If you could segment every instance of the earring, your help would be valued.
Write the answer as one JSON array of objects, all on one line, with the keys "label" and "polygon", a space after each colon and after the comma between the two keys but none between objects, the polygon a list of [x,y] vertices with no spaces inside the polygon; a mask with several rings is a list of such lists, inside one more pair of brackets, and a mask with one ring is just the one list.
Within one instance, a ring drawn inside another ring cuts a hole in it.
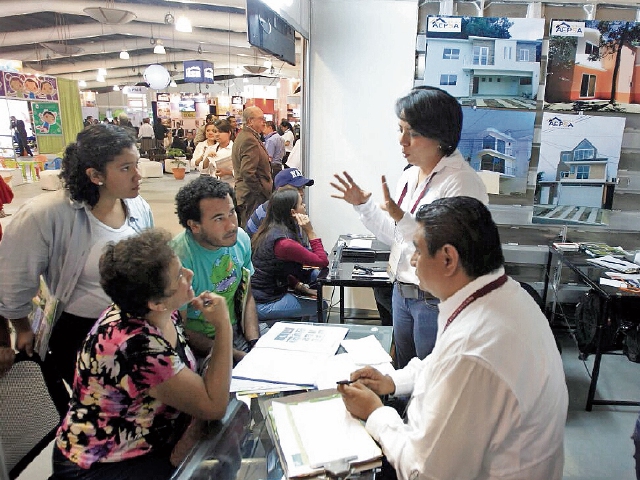
[{"label": "earring", "polygon": [[99,186],[103,186],[105,184],[101,181],[99,181],[98,184]]}]

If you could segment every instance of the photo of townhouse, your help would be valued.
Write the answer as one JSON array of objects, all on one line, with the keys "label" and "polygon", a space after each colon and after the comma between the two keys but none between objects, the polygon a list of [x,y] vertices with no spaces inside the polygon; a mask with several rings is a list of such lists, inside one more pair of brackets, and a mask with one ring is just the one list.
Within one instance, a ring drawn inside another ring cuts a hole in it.
[{"label": "photo of townhouse", "polygon": [[418,34],[416,46],[416,62],[414,86],[427,85],[442,88],[458,99],[463,106],[474,106],[480,108],[492,108],[535,109],[540,79],[540,61],[545,19],[522,19],[502,17],[469,17],[427,16],[427,32]]},{"label": "photo of townhouse", "polygon": [[584,21],[552,20],[550,24],[549,49],[546,77],[545,100],[544,109],[558,111],[600,111],[609,112],[640,113],[640,23],[623,21],[606,21],[590,20]]},{"label": "photo of townhouse", "polygon": [[[535,118],[535,112],[483,109],[468,107],[463,107],[463,128],[458,148],[463,156],[478,173],[487,187],[488,192],[492,194],[491,203],[505,204],[532,205],[534,186],[532,182],[528,189],[527,182],[531,157]],[[493,195],[497,195],[502,198],[494,198]]]},{"label": "photo of townhouse", "polygon": [[608,225],[613,204],[624,129],[626,119],[621,117],[574,115],[545,112],[543,116],[541,132],[541,143],[534,203],[533,223]]}]

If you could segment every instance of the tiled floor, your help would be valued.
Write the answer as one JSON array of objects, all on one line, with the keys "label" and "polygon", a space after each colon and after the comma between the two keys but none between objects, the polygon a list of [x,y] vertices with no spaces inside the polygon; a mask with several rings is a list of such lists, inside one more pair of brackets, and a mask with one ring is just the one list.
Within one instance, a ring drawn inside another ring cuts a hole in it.
[{"label": "tiled floor", "polygon": [[[564,478],[570,480],[601,480],[605,479],[634,480],[633,444],[630,438],[640,407],[626,407],[596,406],[591,413],[584,410],[590,380],[586,366],[590,370],[593,364],[592,356],[584,363],[578,359],[577,349],[567,334],[561,334],[559,338],[563,348],[562,353],[570,400],[565,439],[565,463]],[[598,398],[610,398],[632,400],[640,400],[639,365],[630,362],[623,356],[606,355],[603,360],[597,394]],[[180,231],[174,211],[174,195],[183,183],[196,177],[189,173],[184,181],[176,181],[169,174],[159,179],[144,179],[141,195],[151,204],[157,226],[164,228],[175,234]],[[45,480],[50,473],[51,450],[47,449],[21,476],[21,480]],[[33,196],[42,192],[37,183],[19,186],[14,189],[16,197],[13,203],[5,207],[6,213],[14,213],[20,205]],[[1,220],[3,227],[10,223],[12,216]]]}]

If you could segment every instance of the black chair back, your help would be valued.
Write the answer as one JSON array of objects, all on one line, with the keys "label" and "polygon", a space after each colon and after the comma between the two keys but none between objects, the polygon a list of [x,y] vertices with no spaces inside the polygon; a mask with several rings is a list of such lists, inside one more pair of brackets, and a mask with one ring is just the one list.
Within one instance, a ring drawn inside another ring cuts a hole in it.
[{"label": "black chair back", "polygon": [[[53,400],[43,374],[41,361],[37,354],[30,358],[22,352],[17,355],[15,363],[7,374],[0,378],[0,438],[10,479],[15,479],[26,467],[54,438],[60,421],[60,415]],[[68,394],[65,390],[58,395],[66,395],[68,402]],[[61,397],[57,402],[64,402]]]}]

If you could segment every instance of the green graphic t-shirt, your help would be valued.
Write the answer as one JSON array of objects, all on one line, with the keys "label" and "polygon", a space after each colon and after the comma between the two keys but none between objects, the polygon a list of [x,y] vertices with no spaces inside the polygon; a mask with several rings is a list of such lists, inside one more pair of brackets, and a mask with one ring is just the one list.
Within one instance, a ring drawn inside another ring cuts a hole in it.
[{"label": "green graphic t-shirt", "polygon": [[[234,305],[234,297],[242,278],[242,269],[247,269],[251,275],[254,270],[251,261],[251,250],[250,237],[239,227],[237,243],[231,247],[223,247],[216,250],[210,250],[203,247],[196,242],[191,232],[186,230],[177,235],[171,242],[172,247],[181,261],[183,266],[195,272],[192,283],[195,295],[198,295],[206,290],[214,292],[226,299],[232,325],[237,324]],[[215,329],[204,318],[202,313],[189,305],[187,312],[186,328],[206,335],[212,339],[215,334]]]}]

